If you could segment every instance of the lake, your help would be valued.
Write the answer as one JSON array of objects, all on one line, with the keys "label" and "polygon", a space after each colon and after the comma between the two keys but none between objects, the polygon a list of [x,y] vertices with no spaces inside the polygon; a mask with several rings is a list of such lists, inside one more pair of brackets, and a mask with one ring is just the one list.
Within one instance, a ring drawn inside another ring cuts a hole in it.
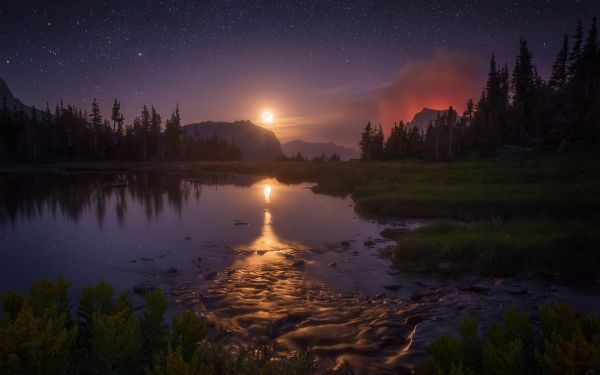
[{"label": "lake", "polygon": [[143,297],[133,289],[161,287],[168,295],[171,315],[188,308],[206,317],[219,334],[228,336],[231,343],[244,343],[263,333],[276,340],[279,351],[301,350],[309,346],[323,369],[348,358],[357,373],[390,373],[407,372],[423,357],[427,344],[440,333],[453,333],[464,313],[486,322],[497,317],[511,305],[530,312],[546,301],[567,301],[583,311],[599,311],[597,288],[572,288],[537,279],[531,275],[502,278],[465,277],[458,280],[399,272],[382,253],[394,243],[378,235],[385,227],[400,226],[412,229],[428,224],[425,220],[407,219],[384,220],[363,217],[355,213],[352,199],[313,194],[310,184],[287,185],[266,177],[204,174],[182,170],[169,173],[151,171],[0,176],[0,289],[25,289],[29,283],[40,278],[63,276],[73,282],[71,291],[74,302],[82,287],[102,279],[113,285],[117,291],[130,294],[139,307]]}]

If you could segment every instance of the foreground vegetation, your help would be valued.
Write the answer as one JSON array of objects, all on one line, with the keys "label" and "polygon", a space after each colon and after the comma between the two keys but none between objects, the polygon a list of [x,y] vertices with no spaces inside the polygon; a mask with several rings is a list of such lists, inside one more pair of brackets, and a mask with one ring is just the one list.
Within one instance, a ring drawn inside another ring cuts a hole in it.
[{"label": "foreground vegetation", "polygon": [[596,315],[577,315],[573,309],[563,304],[542,306],[539,311],[540,331],[533,329],[530,318],[526,313],[510,310],[504,314],[503,323],[493,322],[484,337],[479,335],[476,321],[468,317],[463,320],[460,329],[460,337],[441,336],[432,343],[429,349],[430,357],[421,364],[415,373],[424,375],[435,374],[450,374],[454,375],[471,374],[595,374],[600,372],[600,321]]},{"label": "foreground vegetation", "polygon": [[312,366],[306,353],[300,353],[286,359],[276,359],[272,342],[263,340],[249,346],[232,349],[219,342],[209,342],[205,340],[208,329],[206,322],[189,311],[173,318],[170,327],[166,324],[163,317],[167,307],[167,300],[160,290],[145,294],[146,305],[142,312],[136,313],[131,301],[124,295],[114,298],[112,288],[104,282],[86,287],[81,293],[75,315],[70,313],[68,294],[70,283],[61,278],[56,281],[45,279],[31,284],[28,296],[6,290],[2,298],[2,315],[0,319],[0,374],[150,374],[163,375],[198,374],[308,374]]},{"label": "foreground vegetation", "polygon": [[[146,294],[146,307],[137,313],[130,300],[124,295],[114,298],[112,288],[103,282],[83,288],[76,311],[72,315],[68,298],[69,282],[59,278],[56,282],[44,279],[31,284],[28,296],[6,290],[2,297],[2,314],[0,318],[0,374],[145,374],[149,375],[210,374],[310,374],[314,369],[308,353],[298,353],[286,358],[276,356],[273,343],[264,338],[252,345],[234,348],[206,339],[208,328],[206,322],[189,311],[173,318],[170,326],[166,324],[163,317],[167,306],[167,300],[160,290]],[[571,307],[560,305],[543,305],[540,310],[540,335],[533,327],[527,314],[509,310],[504,316],[503,323],[493,322],[485,337],[478,336],[477,322],[466,316],[460,328],[460,338],[442,336],[435,340],[429,348],[430,355],[417,369],[417,374],[518,374],[541,373],[579,374],[600,372],[600,322],[595,315],[578,315]],[[350,364],[346,361],[335,370],[329,370],[328,374],[350,374]]]}]

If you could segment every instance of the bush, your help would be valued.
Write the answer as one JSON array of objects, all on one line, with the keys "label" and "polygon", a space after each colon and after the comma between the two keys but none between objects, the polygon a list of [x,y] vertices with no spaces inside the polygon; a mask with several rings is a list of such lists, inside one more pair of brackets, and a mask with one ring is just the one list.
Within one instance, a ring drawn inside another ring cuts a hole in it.
[{"label": "bush", "polygon": [[2,314],[0,318],[0,374],[144,374],[308,374],[311,367],[307,353],[300,353],[286,359],[276,358],[273,343],[266,341],[232,350],[223,343],[211,343],[204,340],[208,329],[205,321],[189,311],[174,317],[171,329],[164,323],[164,314],[167,308],[167,299],[160,290],[146,294],[146,308],[137,315],[128,297],[123,294],[115,299],[113,288],[102,281],[84,288],[80,296],[75,319],[70,315],[68,301],[69,282],[60,277],[56,282],[46,279],[30,284],[28,296],[7,290],[2,297]]},{"label": "bush", "polygon": [[461,325],[460,338],[441,336],[432,343],[429,349],[430,356],[417,368],[417,374],[529,374],[533,373],[548,374],[591,374],[600,372],[600,321],[596,316],[590,315],[577,316],[576,311],[564,304],[545,305],[540,308],[541,328],[540,337],[534,337],[529,315],[511,309],[504,314],[502,323],[494,321],[484,338],[477,335],[477,324],[471,317],[465,317]]}]

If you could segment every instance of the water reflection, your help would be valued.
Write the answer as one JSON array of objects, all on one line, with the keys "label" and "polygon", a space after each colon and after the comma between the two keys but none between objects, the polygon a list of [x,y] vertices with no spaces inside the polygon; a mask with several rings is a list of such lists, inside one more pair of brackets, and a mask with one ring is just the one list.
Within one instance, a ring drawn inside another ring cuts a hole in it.
[{"label": "water reflection", "polygon": [[[10,221],[14,226],[19,219],[31,219],[49,214],[55,218],[60,215],[76,222],[87,212],[93,212],[99,225],[103,225],[106,219],[107,204],[113,205],[117,220],[122,223],[127,213],[128,200],[141,204],[148,220],[159,215],[164,209],[166,204],[180,214],[183,206],[192,198],[199,201],[203,186],[235,186],[248,187],[262,179],[261,177],[224,174],[164,173],[137,171],[125,173],[100,173],[0,176],[0,225]],[[127,187],[113,187],[116,181],[125,182]]]},{"label": "water reflection", "polygon": [[266,184],[263,189],[264,198],[264,202],[267,204],[271,203],[270,202],[270,200],[272,188],[270,184]]}]

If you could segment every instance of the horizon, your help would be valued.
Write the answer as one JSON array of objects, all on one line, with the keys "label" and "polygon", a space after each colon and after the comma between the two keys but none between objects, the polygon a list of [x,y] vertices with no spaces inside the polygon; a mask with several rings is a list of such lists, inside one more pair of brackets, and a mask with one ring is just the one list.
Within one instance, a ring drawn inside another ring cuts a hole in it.
[{"label": "horizon", "polygon": [[[381,123],[387,133],[396,121],[408,122],[422,107],[447,109],[450,105],[462,112],[469,99],[477,100],[484,85],[489,58],[494,53],[500,66],[507,64],[512,70],[520,36],[528,41],[541,76],[547,78],[563,33],[572,33],[578,20],[588,26],[591,15],[599,13],[600,5],[595,1],[506,3],[482,4],[466,2],[458,6],[437,2],[421,6],[416,3],[370,5],[358,2],[287,4],[276,2],[242,3],[149,3],[146,9],[116,2],[82,5],[66,3],[40,6],[27,2],[17,4],[9,1],[0,6],[0,16],[6,48],[0,51],[0,75],[23,103],[39,107],[63,101],[81,108],[89,108],[93,98],[97,98],[103,113],[108,113],[114,97],[121,102],[127,124],[131,123],[143,105],[153,105],[166,117],[178,102],[184,123],[248,119],[275,132],[282,142],[297,139],[313,142],[330,142],[355,147],[357,138],[365,122]],[[265,124],[260,119],[264,110],[273,112],[273,123]]]}]

